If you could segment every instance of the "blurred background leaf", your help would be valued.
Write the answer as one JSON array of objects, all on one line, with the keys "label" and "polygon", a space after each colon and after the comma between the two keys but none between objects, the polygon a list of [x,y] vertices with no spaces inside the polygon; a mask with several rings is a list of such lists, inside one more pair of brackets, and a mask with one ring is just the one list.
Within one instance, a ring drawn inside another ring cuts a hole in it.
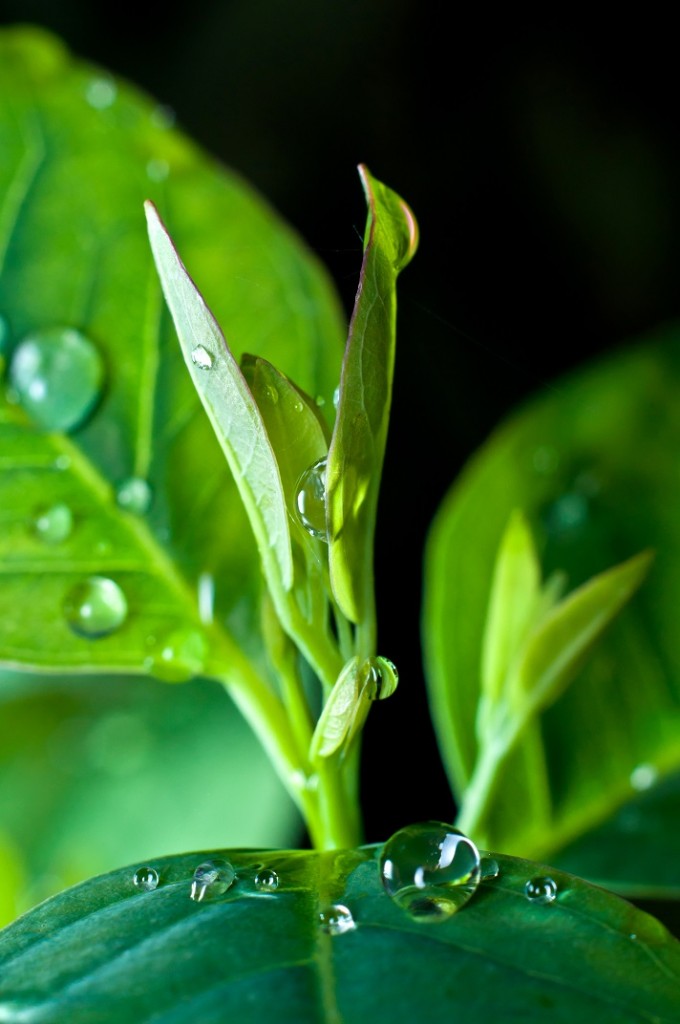
[{"label": "blurred background leaf", "polygon": [[[543,781],[518,756],[509,767],[496,798],[487,838],[491,845],[554,860],[563,846],[610,817],[638,793],[680,767],[680,649],[676,620],[680,597],[680,533],[677,514],[680,498],[677,452],[680,448],[680,333],[669,330],[565,380],[507,421],[478,453],[448,497],[436,520],[429,547],[424,630],[434,702],[445,752],[448,734],[446,689],[460,717],[469,721],[469,739],[474,748],[474,715],[479,684],[482,629],[488,601],[494,549],[514,508],[527,513],[539,543],[544,574],[564,568],[572,586],[648,546],[657,554],[647,582],[597,647],[580,675],[541,719],[551,804],[547,822],[532,816],[530,792]],[[660,877],[651,862],[667,863],[664,844],[638,858],[636,844],[620,844],[616,877],[644,888]],[[666,827],[673,832],[678,816],[668,814]]]}]

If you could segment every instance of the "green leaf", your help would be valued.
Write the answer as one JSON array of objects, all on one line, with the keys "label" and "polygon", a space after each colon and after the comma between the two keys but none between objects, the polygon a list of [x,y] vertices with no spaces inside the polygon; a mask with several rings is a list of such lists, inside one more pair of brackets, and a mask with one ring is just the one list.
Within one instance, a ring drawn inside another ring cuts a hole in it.
[{"label": "green leaf", "polygon": [[[144,228],[142,201],[150,196],[158,204],[217,315],[231,330],[236,351],[255,349],[291,374],[308,392],[330,398],[338,373],[343,331],[336,301],[317,265],[266,206],[235,177],[212,164],[200,150],[168,126],[167,114],[127,85],[94,68],[75,62],[48,36],[32,30],[10,30],[0,36],[0,313],[9,325],[9,350],[15,352],[25,337],[57,328],[77,328],[104,362],[105,379],[91,412],[70,434],[43,432],[21,407],[0,396],[0,498],[4,528],[0,532],[0,662],[49,671],[151,672],[178,679],[204,672],[248,672],[237,645],[261,661],[258,621],[261,567],[234,482],[182,362],[163,301]],[[73,588],[92,575],[111,578],[123,592],[128,615],[118,629],[93,641],[68,627],[64,607]],[[73,529],[61,543],[49,543],[34,524],[55,505],[71,510]],[[116,493],[130,478],[150,484],[151,505],[140,515],[117,503]],[[277,549],[282,572],[290,573],[285,541]]]},{"label": "green leaf", "polygon": [[171,311],[186,363],[197,391],[229,463],[257,540],[264,571],[271,589],[291,590],[293,579],[292,552],[285,497],[278,465],[259,409],[217,323],[188,274],[152,203],[145,205],[151,245],[166,301]]},{"label": "green leaf", "polygon": [[364,261],[343,364],[336,421],[329,453],[326,480],[331,583],[338,605],[347,618],[356,623],[373,616],[373,542],[378,493],[388,429],[396,339],[396,278],[415,253],[418,238],[415,218],[403,200],[371,175],[365,167],[359,167],[368,206]]},{"label": "green leaf", "polygon": [[[635,794],[630,780],[638,765],[651,765],[660,777],[680,767],[680,647],[674,622],[680,598],[680,531],[673,511],[680,499],[676,452],[680,449],[680,424],[677,413],[680,384],[680,335],[670,331],[571,377],[535,401],[501,427],[468,466],[437,514],[427,551],[423,630],[431,699],[443,756],[456,791],[460,796],[471,776],[479,752],[473,725],[480,687],[482,638],[497,544],[514,509],[524,508],[537,541],[546,575],[563,568],[575,586],[646,547],[655,550],[654,571],[630,606],[611,627],[566,692],[541,716],[537,728],[508,762],[480,843],[545,857],[608,818]],[[523,794],[523,814],[517,816],[517,793]]]},{"label": "green leaf", "polygon": [[[0,1011],[7,1022],[35,1018],[47,1024],[160,1020],[206,1024],[276,1022],[373,1024],[378,1020],[438,1024],[458,1019],[475,1022],[514,1020],[596,1020],[604,1024],[677,1021],[679,1012],[680,944],[655,920],[620,899],[568,875],[550,871],[559,892],[552,905],[531,905],[523,893],[527,879],[545,870],[532,863],[499,856],[500,878],[482,883],[474,897],[454,917],[436,924],[414,920],[385,894],[378,874],[379,847],[325,854],[245,851],[221,851],[150,860],[93,880],[53,898],[0,934]],[[204,860],[216,857],[230,859],[237,876],[231,887],[199,902],[190,898],[193,872]],[[355,926],[330,935],[319,921],[338,903],[350,913]],[[141,866],[158,872],[159,886],[150,892],[135,887],[133,877]],[[256,876],[275,871],[278,889],[257,888]]]}]

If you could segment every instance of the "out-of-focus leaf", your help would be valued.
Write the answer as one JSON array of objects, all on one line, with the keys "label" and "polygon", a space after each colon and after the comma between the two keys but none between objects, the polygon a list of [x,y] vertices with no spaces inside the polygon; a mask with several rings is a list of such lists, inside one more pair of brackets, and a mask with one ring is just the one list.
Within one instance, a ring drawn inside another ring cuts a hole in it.
[{"label": "out-of-focus leaf", "polygon": [[[265,205],[241,181],[217,166],[170,126],[167,112],[103,71],[73,61],[58,43],[39,31],[3,30],[0,48],[0,313],[8,327],[9,359],[27,336],[64,328],[80,331],[104,363],[104,382],[89,415],[70,434],[42,432],[20,406],[0,396],[0,574],[0,661],[45,670],[155,672],[176,679],[198,673],[206,659],[222,670],[246,649],[256,660],[262,656],[256,628],[260,574],[259,559],[232,476],[185,369],[163,301],[144,226],[142,201],[149,196],[157,203],[220,322],[227,324],[235,351],[255,350],[290,374],[307,391],[330,398],[338,376],[344,333],[336,301],[316,263]],[[89,640],[68,627],[64,610],[74,588],[93,575],[110,578],[124,591],[128,617],[111,635]],[[56,505],[70,509],[73,529],[58,543],[48,542],[35,523]],[[140,514],[122,499],[131,480],[148,486],[149,510]]]},{"label": "out-of-focus leaf", "polygon": [[[638,348],[619,354],[562,382],[507,422],[472,461],[437,515],[427,554],[424,635],[432,705],[442,749],[456,792],[460,795],[471,774],[478,753],[473,721],[480,686],[481,642],[496,549],[513,508],[524,508],[538,541],[545,573],[566,569],[572,587],[647,547],[656,553],[653,572],[630,608],[623,611],[568,690],[541,716],[540,727],[546,761],[542,768],[525,744],[508,763],[492,809],[484,841],[500,848],[546,856],[616,812],[634,794],[630,780],[637,766],[650,764],[661,777],[680,765],[680,647],[675,619],[680,600],[680,531],[675,509],[680,501],[677,453],[680,448],[680,335],[671,330]],[[542,771],[549,780],[550,814],[534,815],[533,795],[543,789]],[[454,721],[457,739],[456,755],[451,740]]]},{"label": "out-of-focus leaf", "polygon": [[[659,922],[619,898],[570,876],[505,856],[498,856],[499,878],[483,883],[467,905],[448,920],[435,924],[414,919],[385,893],[379,878],[379,847],[323,854],[233,850],[149,860],[87,882],[50,900],[0,934],[0,1020],[110,1024],[152,1019],[185,1022],[254,1024],[274,1019],[281,1024],[373,1023],[378,1020],[443,1024],[457,1018],[470,1022],[598,1020],[600,1024],[669,1023],[679,1019],[680,945]],[[237,875],[229,888],[199,901],[190,898],[193,874],[202,861],[227,858]],[[524,893],[528,879],[549,874],[558,888],[551,905],[530,904]],[[147,892],[132,881],[142,866],[158,873],[158,887]],[[273,872],[279,887],[269,889],[256,882]]]},{"label": "out-of-focus leaf", "polygon": [[21,676],[0,676],[0,813],[4,838],[0,843],[0,906],[8,916],[3,923],[46,897],[97,872],[111,870],[130,857],[145,858],[158,849],[178,854],[198,843],[209,846],[243,842],[270,845],[288,844],[299,835],[299,819],[259,744],[223,689],[214,682],[193,681],[171,691],[160,682],[139,677],[90,681]]},{"label": "out-of-focus leaf", "polygon": [[417,226],[413,214],[402,199],[361,167],[360,171],[368,205],[364,260],[343,365],[335,426],[328,458],[326,481],[331,583],[338,604],[345,616],[355,623],[372,614],[373,546],[377,500],[387,435],[391,398],[396,336],[396,278],[415,253],[418,240]]}]

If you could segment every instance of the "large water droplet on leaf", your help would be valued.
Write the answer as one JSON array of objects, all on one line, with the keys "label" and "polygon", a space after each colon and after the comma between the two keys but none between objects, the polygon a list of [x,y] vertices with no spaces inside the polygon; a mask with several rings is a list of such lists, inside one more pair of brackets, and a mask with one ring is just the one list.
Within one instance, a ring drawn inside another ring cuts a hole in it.
[{"label": "large water droplet on leaf", "polygon": [[159,883],[159,874],[153,867],[145,866],[136,871],[133,877],[133,884],[140,889],[147,892],[155,890]]},{"label": "large water droplet on leaf", "polygon": [[73,515],[71,510],[65,503],[58,503],[40,512],[34,520],[34,529],[39,538],[49,544],[61,543],[69,537],[73,528]]},{"label": "large water droplet on leaf", "polygon": [[117,630],[126,620],[128,608],[125,596],[119,585],[108,577],[92,576],[74,586],[68,594],[64,603],[64,610],[68,624],[75,633],[89,639],[101,638]]},{"label": "large water droplet on leaf", "polygon": [[440,921],[449,917],[467,903],[477,889],[480,879],[480,856],[475,844],[461,832],[449,825],[437,822],[426,822],[409,826],[395,833],[384,846],[380,860],[380,868],[383,885],[390,896],[415,919],[426,921]]},{"label": "large water droplet on leaf", "polygon": [[140,477],[130,477],[121,484],[117,491],[117,499],[118,505],[128,511],[141,515],[147,512],[151,504],[152,498],[152,491],[148,482]]},{"label": "large water droplet on leaf", "polygon": [[316,538],[327,541],[326,510],[326,496],[325,483],[327,463],[327,459],[323,458],[311,465],[301,476],[297,484],[296,503],[296,510],[300,523],[307,532]]},{"label": "large water droplet on leaf", "polygon": [[557,894],[557,887],[555,882],[551,878],[542,876],[536,876],[526,882],[525,887],[525,897],[532,903],[543,905],[549,905],[555,901]]},{"label": "large water droplet on leaf", "polygon": [[235,880],[235,871],[231,863],[223,859],[217,858],[202,863],[195,870],[191,884],[190,897],[193,901],[200,902],[221,895],[228,890]]},{"label": "large water droplet on leaf", "polygon": [[319,923],[322,931],[332,936],[338,936],[355,929],[356,924],[350,910],[345,906],[341,904],[334,904],[322,910],[319,914]]},{"label": "large water droplet on leaf", "polygon": [[46,430],[69,432],[81,425],[98,400],[103,383],[104,371],[101,356],[91,341],[78,331],[70,328],[55,328],[31,334],[24,338],[15,350],[10,367],[10,382],[24,408],[35,421]]},{"label": "large water droplet on leaf", "polygon": [[201,369],[207,370],[212,368],[214,360],[212,353],[207,350],[204,346],[198,345],[192,349],[191,354],[192,362]]}]

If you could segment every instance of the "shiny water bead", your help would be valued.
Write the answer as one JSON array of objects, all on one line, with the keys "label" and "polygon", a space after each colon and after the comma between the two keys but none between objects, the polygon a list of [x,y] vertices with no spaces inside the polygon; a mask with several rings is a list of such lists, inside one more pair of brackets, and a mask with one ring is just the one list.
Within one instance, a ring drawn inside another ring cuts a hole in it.
[{"label": "shiny water bead", "polygon": [[91,341],[78,331],[70,328],[55,328],[29,334],[17,346],[10,365],[10,383],[27,413],[45,430],[69,432],[81,425],[93,408],[100,395],[104,378],[104,369],[101,356]]},{"label": "shiny water bead", "polygon": [[204,862],[198,866],[194,872],[190,892],[190,898],[197,902],[216,897],[226,892],[234,882],[236,876],[235,871],[230,862],[220,858],[216,858]]},{"label": "shiny water bead", "polygon": [[114,104],[117,96],[117,88],[115,82],[109,78],[93,78],[87,84],[85,92],[85,97],[88,104],[95,109],[102,110],[109,108]]},{"label": "shiny water bead", "polygon": [[73,527],[73,514],[70,508],[64,503],[58,503],[40,512],[34,520],[34,530],[39,538],[49,544],[61,543],[71,535]]},{"label": "shiny water bead", "polygon": [[397,687],[399,679],[398,670],[392,661],[383,657],[370,658],[370,669],[372,687],[369,695],[372,700],[382,700],[392,695]]},{"label": "shiny water bead", "polygon": [[213,354],[201,345],[192,348],[191,355],[192,362],[201,369],[207,370],[212,368],[214,360]]},{"label": "shiny water bead", "polygon": [[333,405],[336,411],[338,410],[340,399],[340,386],[338,385],[335,389],[333,395]]},{"label": "shiny water bead", "polygon": [[68,625],[76,634],[89,639],[101,638],[117,630],[126,620],[128,608],[126,598],[120,586],[114,581],[108,578],[99,576],[92,576],[76,584],[69,592],[64,603],[64,609]]},{"label": "shiny water bead", "polygon": [[180,627],[159,644],[154,636],[147,640],[148,646],[155,646],[156,650],[145,659],[144,666],[155,678],[168,682],[183,682],[201,675],[204,669],[208,650],[208,644],[205,635],[200,631],[191,627]]},{"label": "shiny water bead", "polygon": [[536,904],[547,905],[555,901],[557,894],[557,885],[550,877],[542,876],[536,876],[527,881],[524,888],[526,898],[531,902]]},{"label": "shiny water bead", "polygon": [[319,914],[319,923],[323,932],[332,936],[339,936],[355,929],[356,924],[350,910],[345,906],[341,904],[334,904],[322,910]]},{"label": "shiny water bead", "polygon": [[488,855],[482,855],[480,867],[481,877],[482,880],[487,881],[498,878],[500,874],[500,870],[498,862],[493,858]]},{"label": "shiny water bead", "polygon": [[444,920],[460,909],[473,895],[480,881],[480,855],[473,842],[458,830],[446,824],[438,822],[427,822],[408,826],[395,833],[384,846],[380,860],[380,869],[383,885],[392,899],[415,919],[426,921]]},{"label": "shiny water bead", "polygon": [[145,866],[136,871],[133,878],[133,882],[135,886],[143,891],[149,892],[155,890],[159,883],[159,874],[153,867]]},{"label": "shiny water bead", "polygon": [[254,880],[255,886],[259,891],[266,892],[273,892],[278,888],[279,882],[279,878],[276,872],[272,869],[266,868],[262,868],[257,873]]},{"label": "shiny water bead", "polygon": [[121,508],[139,515],[143,515],[149,510],[153,495],[152,489],[147,481],[140,477],[130,477],[121,483],[116,494],[118,504]]},{"label": "shiny water bead", "polygon": [[296,510],[299,521],[306,531],[314,537],[327,542],[325,477],[326,478],[327,459],[323,458],[311,465],[301,476],[297,484],[296,503]]}]

